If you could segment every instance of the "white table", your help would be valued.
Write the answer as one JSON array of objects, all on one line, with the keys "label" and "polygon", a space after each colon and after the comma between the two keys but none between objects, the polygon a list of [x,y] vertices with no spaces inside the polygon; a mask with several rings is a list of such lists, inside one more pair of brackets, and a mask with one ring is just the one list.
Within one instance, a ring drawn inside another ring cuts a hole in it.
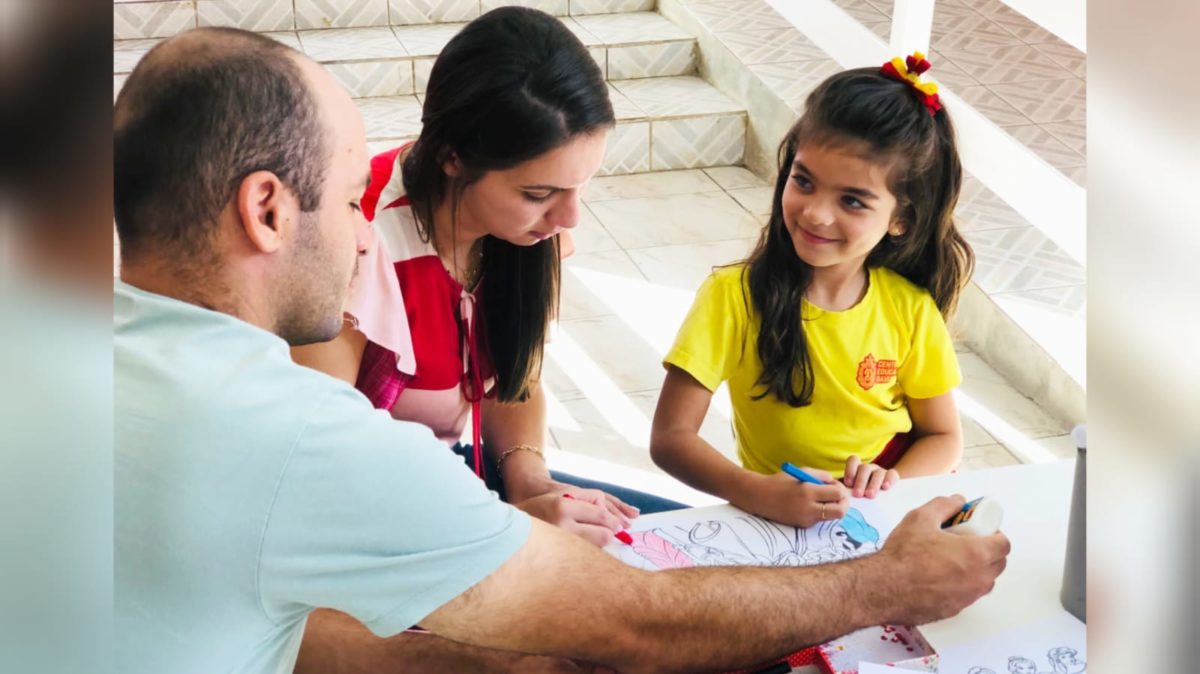
[{"label": "white table", "polygon": [[1074,473],[1074,459],[1048,464],[1023,465],[901,481],[894,489],[880,498],[879,504],[898,520],[903,514],[937,496],[958,493],[970,499],[985,495],[999,500],[1004,510],[1002,530],[1010,539],[1012,547],[1007,566],[992,592],[953,618],[919,627],[933,647],[938,650],[1007,630],[1064,611],[1059,601]]},{"label": "white table", "polygon": [[[934,649],[940,652],[959,645],[995,635],[1064,612],[1059,600],[1075,465],[1072,459],[1053,463],[1023,465],[904,480],[892,489],[881,494],[874,502],[893,526],[909,511],[926,503],[934,497],[958,493],[969,499],[985,496],[997,499],[1005,512],[1001,530],[1010,538],[1012,548],[1005,571],[998,579],[993,591],[953,618],[919,627]],[[818,674],[815,666],[792,670],[800,674]],[[726,516],[731,505],[710,506]]]},{"label": "white table", "polygon": [[[1074,472],[1074,459],[1054,463],[1025,465],[904,480],[877,501],[883,510],[897,522],[908,511],[938,496],[960,493],[969,500],[984,495],[1000,500],[1004,511],[1002,530],[1010,539],[1012,547],[1005,572],[999,578],[993,591],[955,617],[920,627],[921,632],[938,652],[1064,611],[1059,600]],[[816,666],[793,669],[793,674],[820,674]]]},{"label": "white table", "polygon": [[[998,579],[993,591],[953,618],[920,626],[921,632],[938,652],[1047,618],[1064,611],[1059,601],[1074,473],[1074,459],[1047,464],[1031,464],[903,480],[894,488],[880,495],[875,502],[886,518],[897,524],[904,514],[936,497],[958,493],[969,499],[985,496],[997,499],[1005,512],[1001,530],[1010,538],[1012,548],[1005,571]],[[817,668],[805,667],[793,671],[799,674],[817,674]]]}]

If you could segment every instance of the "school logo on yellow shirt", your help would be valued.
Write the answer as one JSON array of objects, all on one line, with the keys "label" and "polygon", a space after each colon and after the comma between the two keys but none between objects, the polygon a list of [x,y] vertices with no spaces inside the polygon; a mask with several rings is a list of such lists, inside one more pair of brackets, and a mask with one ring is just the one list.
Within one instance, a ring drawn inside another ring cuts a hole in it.
[{"label": "school logo on yellow shirt", "polygon": [[857,383],[865,390],[869,390],[876,384],[885,384],[891,381],[896,375],[896,361],[892,359],[877,359],[869,352],[859,364],[857,372]]}]

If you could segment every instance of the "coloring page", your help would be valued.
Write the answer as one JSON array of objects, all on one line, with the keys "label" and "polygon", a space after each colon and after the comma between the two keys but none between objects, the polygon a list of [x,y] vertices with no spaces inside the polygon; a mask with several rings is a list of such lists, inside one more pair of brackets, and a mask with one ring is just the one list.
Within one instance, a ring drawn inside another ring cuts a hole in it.
[{"label": "coloring page", "polygon": [[1062,613],[992,637],[946,649],[940,651],[940,674],[1080,674],[1086,672],[1086,625],[1063,610]]},{"label": "coloring page", "polygon": [[893,527],[873,501],[852,498],[852,506],[844,518],[822,522],[805,529],[776,523],[747,513],[728,505],[674,511],[638,517],[629,531],[633,539],[633,545],[611,544],[605,550],[628,564],[648,570],[704,566],[748,565],[763,566],[804,566],[845,560],[878,551]]}]

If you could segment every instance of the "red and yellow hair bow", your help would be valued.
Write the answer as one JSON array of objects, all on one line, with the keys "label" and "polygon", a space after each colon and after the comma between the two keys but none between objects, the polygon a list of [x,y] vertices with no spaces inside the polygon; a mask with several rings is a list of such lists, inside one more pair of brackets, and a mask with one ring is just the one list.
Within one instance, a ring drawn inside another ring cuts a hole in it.
[{"label": "red and yellow hair bow", "polygon": [[930,114],[934,115],[942,107],[939,100],[937,83],[931,82],[922,82],[920,76],[931,68],[931,64],[922,52],[917,51],[903,60],[898,56],[883,64],[882,71],[887,76],[910,85],[921,95],[922,99]]}]

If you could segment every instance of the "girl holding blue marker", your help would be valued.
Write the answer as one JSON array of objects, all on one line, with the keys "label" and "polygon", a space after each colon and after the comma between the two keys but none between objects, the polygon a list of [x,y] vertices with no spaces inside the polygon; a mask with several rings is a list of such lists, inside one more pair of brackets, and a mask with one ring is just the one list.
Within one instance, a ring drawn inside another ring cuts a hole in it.
[{"label": "girl holding blue marker", "polygon": [[[946,322],[971,271],[974,255],[952,220],[962,178],[953,125],[937,98],[936,85],[919,80],[929,64],[920,53],[873,68],[852,69],[827,79],[809,95],[804,114],[782,142],[771,216],[757,246],[745,262],[717,269],[704,283],[664,363],[667,373],[654,420],[650,451],[656,464],[690,485],[726,499],[743,510],[803,527],[845,515],[851,495],[872,498],[904,477],[951,472],[962,457],[962,430],[951,392],[962,380]],[[740,468],[697,435],[713,393],[722,382],[729,385]],[[808,481],[780,470],[786,461],[802,467]]]}]

